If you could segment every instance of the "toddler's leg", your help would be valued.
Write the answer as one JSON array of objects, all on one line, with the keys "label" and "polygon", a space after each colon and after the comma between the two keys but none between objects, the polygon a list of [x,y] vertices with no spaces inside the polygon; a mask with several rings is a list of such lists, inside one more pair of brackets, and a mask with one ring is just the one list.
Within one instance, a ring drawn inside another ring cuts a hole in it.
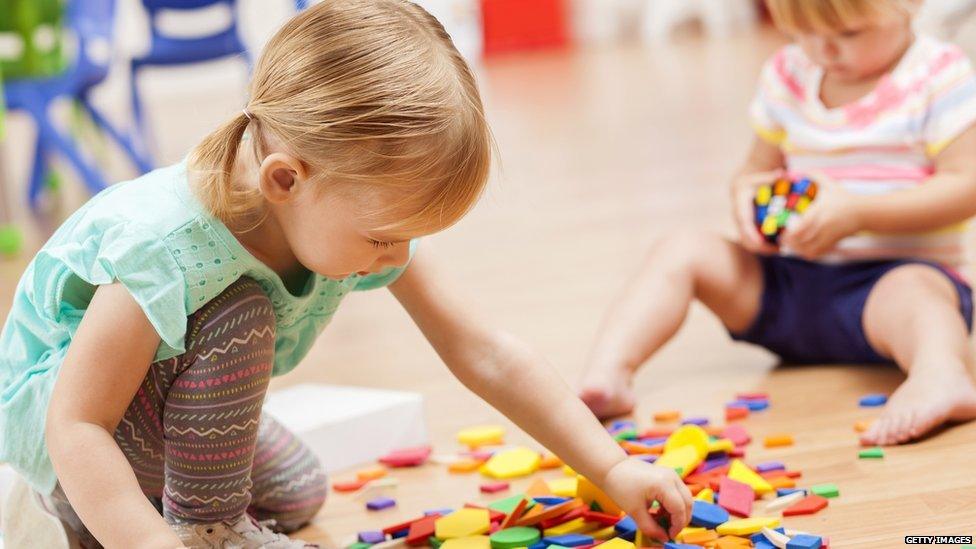
[{"label": "toddler's leg", "polygon": [[605,318],[582,380],[580,396],[598,417],[604,418],[629,412],[635,404],[630,382],[636,370],[675,334],[682,324],[693,300],[697,298],[716,314],[730,331],[739,332],[749,328],[760,311],[762,287],[762,272],[758,258],[737,244],[707,233],[670,236],[652,247],[643,266],[632,281],[618,297]]},{"label": "toddler's leg", "polygon": [[311,521],[325,502],[327,490],[327,479],[318,459],[304,443],[270,416],[263,415],[261,421],[251,477],[253,482],[251,504],[248,510],[249,514],[259,520],[273,519],[275,523],[271,529],[287,533],[293,532]]},{"label": "toddler's leg", "polygon": [[973,357],[966,325],[959,309],[959,297],[954,285],[937,269],[923,265],[908,265],[892,270],[880,279],[868,297],[862,320],[868,341],[881,354],[895,360],[908,375],[907,380],[893,394],[880,418],[861,438],[864,443],[885,445],[905,442],[919,437],[946,421],[976,419],[976,388],[973,383]]},{"label": "toddler's leg", "polygon": [[186,342],[186,352],[166,395],[162,418],[165,461],[163,500],[165,517],[172,522],[209,523],[234,520],[245,513],[251,498],[251,471],[262,407],[274,361],[275,317],[271,304],[256,282],[246,278],[238,281],[189,318]]}]

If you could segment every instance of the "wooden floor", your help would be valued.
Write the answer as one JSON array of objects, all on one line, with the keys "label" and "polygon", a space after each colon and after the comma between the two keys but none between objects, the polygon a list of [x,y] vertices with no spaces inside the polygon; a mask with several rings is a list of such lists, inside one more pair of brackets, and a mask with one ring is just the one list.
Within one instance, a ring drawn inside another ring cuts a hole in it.
[{"label": "wooden floor", "polygon": [[[670,47],[630,47],[522,55],[489,61],[480,70],[483,89],[501,158],[490,191],[475,211],[457,227],[422,244],[436,250],[455,284],[467,292],[489,318],[537,346],[568,380],[577,376],[603,310],[653,239],[667,233],[703,227],[731,233],[727,183],[750,138],[745,112],[761,62],[781,41],[766,31],[719,42],[689,35]],[[731,342],[715,319],[697,305],[681,333],[638,375],[640,399],[635,419],[646,427],[654,410],[671,408],[719,419],[725,402],[738,390],[763,390],[772,394],[772,408],[743,422],[757,440],[771,433],[793,433],[796,446],[769,451],[754,443],[747,454],[750,463],[775,458],[803,471],[803,485],[835,481],[842,493],[827,510],[811,518],[789,519],[787,526],[831,536],[832,547],[899,548],[905,535],[976,534],[976,424],[956,427],[922,443],[890,449],[884,461],[859,461],[853,423],[877,414],[857,408],[857,398],[864,393],[893,390],[903,377],[892,367],[847,367],[775,368],[775,358],[761,350]],[[509,443],[532,442],[452,378],[387,291],[352,296],[302,365],[287,377],[273,381],[276,388],[304,381],[363,385],[423,392],[435,451],[454,452],[454,432],[473,423],[500,422],[510,426]],[[368,514],[359,498],[334,494],[304,538],[334,546],[358,531],[385,526],[430,509],[481,501],[476,476],[451,476],[442,465],[395,473],[401,481],[394,510]],[[149,112],[166,130],[160,144],[167,160],[177,160],[205,127],[236,111],[242,100],[236,78],[196,93],[191,107],[185,88],[155,95]],[[0,266],[0,306],[7,307],[23,261]],[[12,163],[16,174],[27,170],[22,146],[13,146]],[[356,440],[337,440],[334,444],[369,444],[369,433]],[[526,399],[542,388],[526,388]]]}]

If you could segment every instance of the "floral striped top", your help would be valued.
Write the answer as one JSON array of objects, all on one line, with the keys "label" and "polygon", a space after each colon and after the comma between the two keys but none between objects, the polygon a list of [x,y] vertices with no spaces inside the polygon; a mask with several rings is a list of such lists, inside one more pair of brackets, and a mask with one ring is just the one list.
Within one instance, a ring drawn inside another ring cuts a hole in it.
[{"label": "floral striped top", "polygon": [[[917,37],[894,69],[880,79],[874,90],[861,98],[843,106],[828,109],[820,99],[820,85],[825,71],[807,57],[797,45],[784,46],[764,65],[756,95],[750,107],[751,124],[762,139],[780,147],[784,154],[788,171],[795,175],[808,175],[817,171],[834,179],[851,192],[864,195],[888,193],[924,184],[933,173],[935,157],[976,121],[976,79],[971,65],[961,48],[923,35]],[[965,261],[963,242],[966,223],[926,233],[898,234],[860,233],[842,240],[823,261],[845,261],[896,258],[920,258],[957,266]]]}]

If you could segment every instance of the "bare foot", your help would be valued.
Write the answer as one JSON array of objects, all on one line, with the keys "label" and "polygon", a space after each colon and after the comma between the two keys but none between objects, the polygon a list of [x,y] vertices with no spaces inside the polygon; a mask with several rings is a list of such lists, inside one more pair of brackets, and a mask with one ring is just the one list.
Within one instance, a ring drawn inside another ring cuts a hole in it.
[{"label": "bare foot", "polygon": [[600,420],[630,413],[633,409],[635,404],[635,398],[631,385],[630,373],[608,369],[606,370],[591,370],[586,373],[580,387],[578,395]]},{"label": "bare foot", "polygon": [[891,445],[904,443],[918,438],[948,421],[965,421],[976,419],[976,388],[971,377],[963,366],[943,363],[938,365],[916,365],[911,371],[908,378],[890,398],[881,416],[860,438],[863,445]]}]

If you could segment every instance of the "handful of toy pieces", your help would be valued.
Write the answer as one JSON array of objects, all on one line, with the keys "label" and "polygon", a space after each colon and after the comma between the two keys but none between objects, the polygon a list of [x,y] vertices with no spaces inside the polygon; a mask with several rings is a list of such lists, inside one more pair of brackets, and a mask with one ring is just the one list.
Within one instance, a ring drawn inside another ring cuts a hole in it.
[{"label": "handful of toy pieces", "polygon": [[802,214],[816,197],[818,187],[816,183],[805,177],[800,179],[791,181],[785,178],[778,179],[773,185],[764,185],[758,188],[754,201],[755,209],[755,220],[760,232],[769,243],[776,245],[782,232],[787,226],[791,217],[795,214]]}]

